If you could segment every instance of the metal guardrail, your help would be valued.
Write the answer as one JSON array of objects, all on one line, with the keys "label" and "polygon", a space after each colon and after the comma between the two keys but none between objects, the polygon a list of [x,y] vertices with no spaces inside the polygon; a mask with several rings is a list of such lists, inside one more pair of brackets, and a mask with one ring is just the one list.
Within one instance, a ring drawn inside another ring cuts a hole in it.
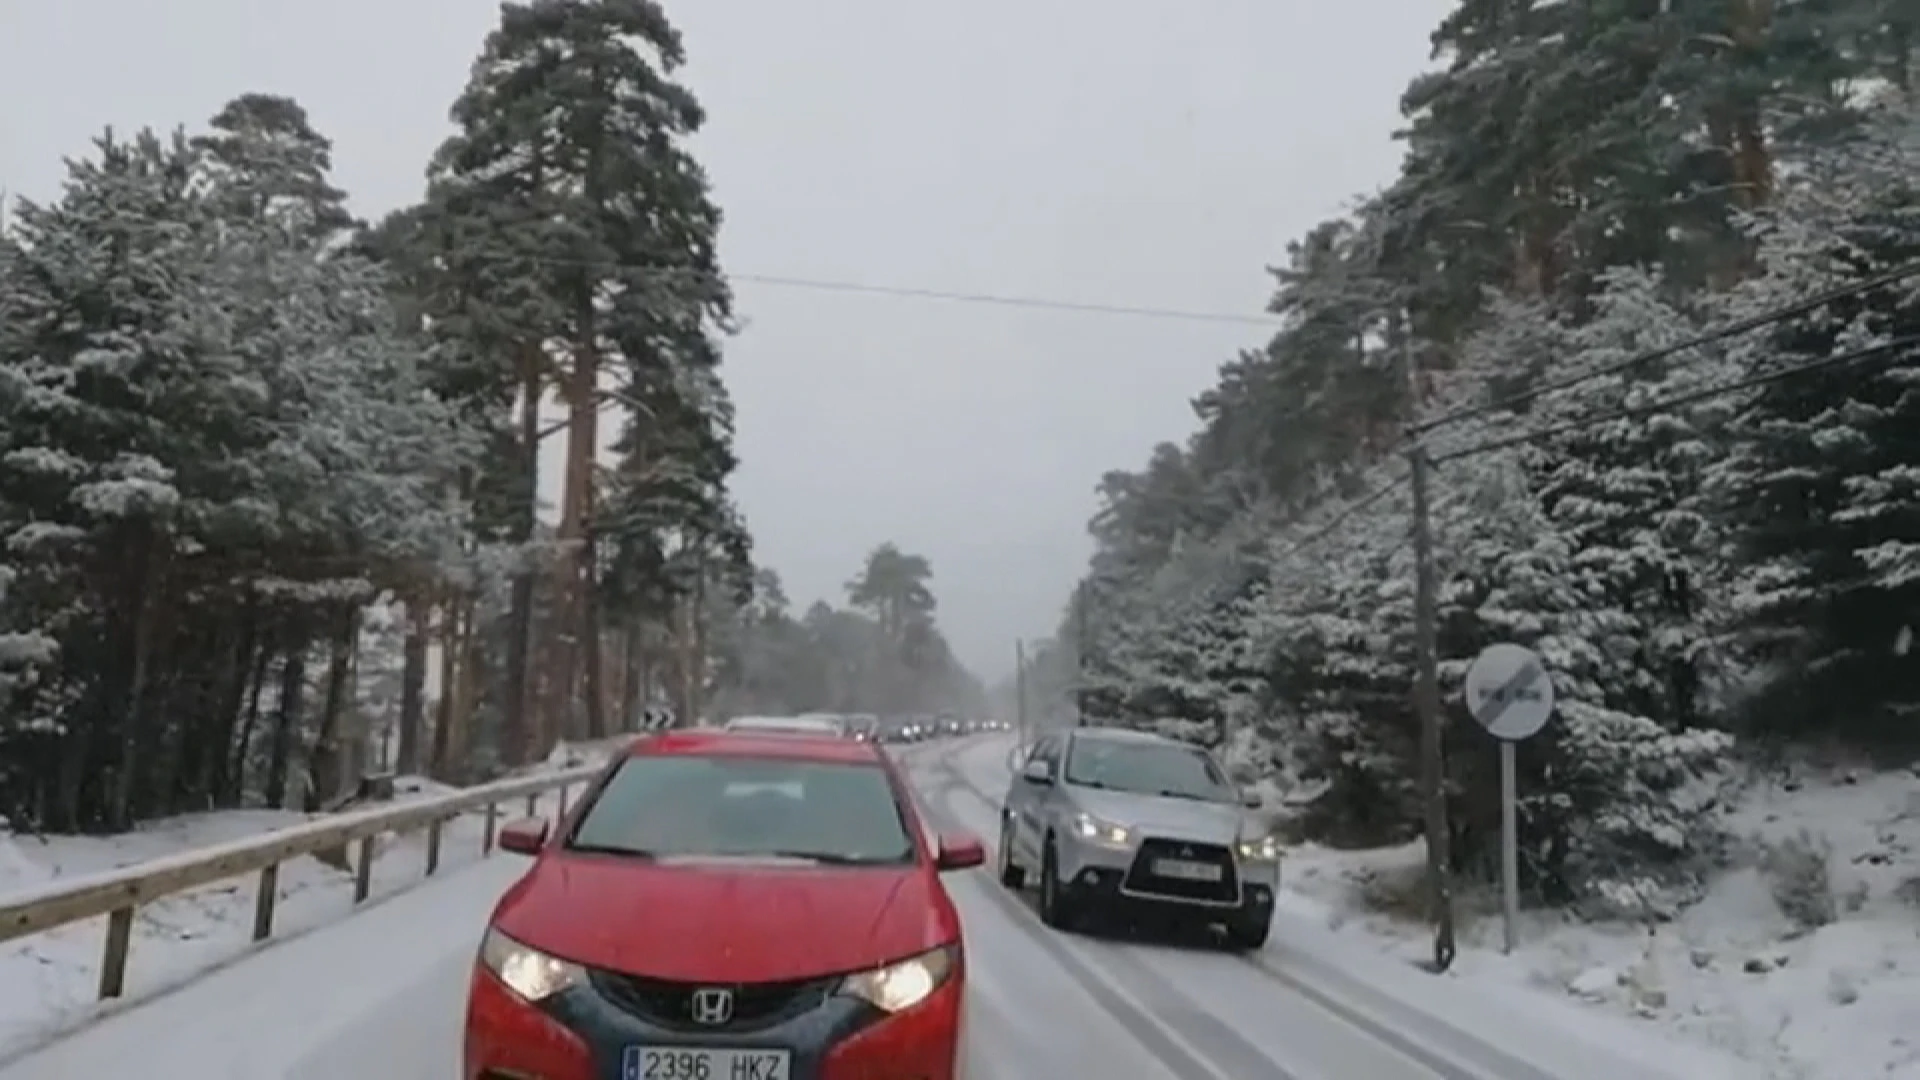
[{"label": "metal guardrail", "polygon": [[259,872],[251,940],[258,942],[271,936],[280,864],[299,856],[339,853],[343,866],[349,845],[359,844],[355,865],[354,904],[364,903],[369,894],[378,837],[424,829],[427,836],[425,874],[431,876],[439,867],[443,827],[469,811],[484,811],[483,856],[493,850],[502,804],[525,798],[527,815],[535,815],[539,796],[558,790],[561,816],[567,813],[568,789],[595,779],[606,766],[595,764],[503,780],[458,792],[340,814],[239,840],[188,851],[115,870],[67,878],[0,897],[0,943],[103,915],[108,917],[98,994],[104,1000],[123,995],[135,910],[142,904],[221,880]]}]

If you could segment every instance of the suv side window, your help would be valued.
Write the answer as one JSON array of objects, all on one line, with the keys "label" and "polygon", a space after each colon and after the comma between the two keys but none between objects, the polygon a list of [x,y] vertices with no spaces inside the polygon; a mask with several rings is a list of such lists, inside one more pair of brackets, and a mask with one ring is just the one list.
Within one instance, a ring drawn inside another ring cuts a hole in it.
[{"label": "suv side window", "polygon": [[1050,773],[1057,778],[1060,774],[1060,766],[1064,739],[1056,734],[1043,738],[1035,747],[1031,760],[1043,761],[1048,767]]}]

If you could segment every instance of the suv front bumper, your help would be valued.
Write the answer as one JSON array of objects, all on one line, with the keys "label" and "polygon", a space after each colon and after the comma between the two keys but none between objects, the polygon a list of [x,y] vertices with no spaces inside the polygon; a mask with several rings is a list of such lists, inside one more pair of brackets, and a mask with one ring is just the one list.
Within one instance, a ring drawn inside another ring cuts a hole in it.
[{"label": "suv front bumper", "polygon": [[1200,852],[1219,852],[1219,845],[1162,836],[1130,837],[1126,844],[1111,844],[1074,835],[1056,840],[1057,871],[1061,887],[1081,906],[1134,909],[1144,914],[1161,914],[1223,922],[1266,920],[1272,915],[1280,879],[1279,861],[1243,859],[1229,847],[1220,859],[1226,868],[1218,889],[1160,878],[1150,873],[1152,861],[1165,849],[1185,848]]}]

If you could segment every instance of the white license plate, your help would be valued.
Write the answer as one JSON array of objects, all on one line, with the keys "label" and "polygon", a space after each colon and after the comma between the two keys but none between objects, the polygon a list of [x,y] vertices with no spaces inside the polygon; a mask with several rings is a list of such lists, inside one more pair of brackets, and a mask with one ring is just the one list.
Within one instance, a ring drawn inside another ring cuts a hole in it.
[{"label": "white license plate", "polygon": [[1194,881],[1219,882],[1223,877],[1223,869],[1219,864],[1172,859],[1157,859],[1152,864],[1154,873],[1161,877]]},{"label": "white license plate", "polygon": [[784,1050],[682,1047],[636,1047],[627,1047],[623,1061],[622,1080],[791,1080],[791,1052]]}]

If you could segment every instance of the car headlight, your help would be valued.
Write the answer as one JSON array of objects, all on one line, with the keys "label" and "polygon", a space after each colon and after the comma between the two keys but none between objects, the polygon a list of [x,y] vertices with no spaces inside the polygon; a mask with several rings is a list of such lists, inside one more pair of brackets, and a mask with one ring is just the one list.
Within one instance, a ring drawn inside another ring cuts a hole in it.
[{"label": "car headlight", "polygon": [[1124,847],[1128,845],[1131,839],[1131,832],[1127,827],[1102,820],[1084,813],[1075,816],[1073,823],[1076,835],[1084,840],[1107,846]]},{"label": "car headlight", "polygon": [[484,936],[480,951],[480,959],[483,965],[514,993],[532,1003],[539,1003],[585,982],[587,978],[586,970],[578,965],[540,952],[490,927]]},{"label": "car headlight", "polygon": [[1243,839],[1237,843],[1238,856],[1244,861],[1257,862],[1278,862],[1281,856],[1280,845],[1274,837],[1270,836],[1251,840]]},{"label": "car headlight", "polygon": [[841,994],[860,999],[889,1014],[901,1012],[923,1001],[948,980],[954,971],[958,950],[958,945],[942,947],[875,969],[846,976],[837,991]]}]

